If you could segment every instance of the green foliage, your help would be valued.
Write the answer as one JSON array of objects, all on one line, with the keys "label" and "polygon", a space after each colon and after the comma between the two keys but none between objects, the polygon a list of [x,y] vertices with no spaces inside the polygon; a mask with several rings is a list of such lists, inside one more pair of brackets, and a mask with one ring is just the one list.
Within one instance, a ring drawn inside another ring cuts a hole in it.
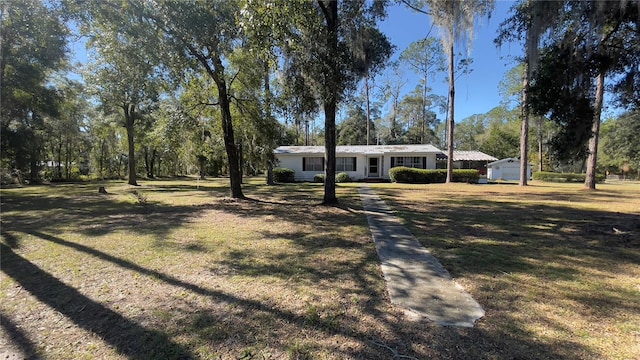
[{"label": "green foliage", "polygon": [[[533,180],[537,180],[549,182],[584,182],[586,174],[578,173],[566,173],[544,172],[534,172],[532,175]],[[604,182],[605,178],[604,174],[597,174],[595,179],[599,182]]]},{"label": "green foliage", "polygon": [[285,183],[290,183],[295,182],[295,171],[291,169],[287,168],[274,168],[273,171],[274,182]]},{"label": "green foliage", "polygon": [[301,1],[278,1],[267,9],[262,2],[248,2],[242,12],[251,14],[253,31],[261,33],[261,29],[273,29],[270,35],[275,41],[274,45],[280,48],[285,56],[284,71],[288,79],[305,80],[295,85],[301,87],[296,91],[301,94],[314,94],[323,107],[325,118],[325,145],[329,149],[327,161],[327,178],[323,203],[328,204],[337,202],[334,180],[335,175],[336,113],[339,103],[344,100],[346,94],[355,88],[360,79],[386,61],[387,57],[375,47],[386,37],[375,29],[377,19],[383,16],[386,2],[326,1],[311,2]]},{"label": "green foliage", "polygon": [[0,7],[1,36],[0,87],[0,151],[3,167],[18,170],[25,174],[30,173],[31,181],[37,181],[40,169],[39,163],[44,160],[46,136],[46,118],[58,116],[60,112],[60,95],[51,82],[51,73],[64,69],[67,54],[66,41],[68,29],[62,20],[59,11],[38,0],[25,0],[23,1],[3,1]]},{"label": "green foliage", "polygon": [[640,137],[637,135],[640,134],[640,111],[626,113],[622,115],[617,119],[612,119],[604,122],[601,131],[601,147],[604,160],[608,160],[609,165],[620,167],[629,162],[632,166],[640,163]]},{"label": "green foliage", "polygon": [[[394,167],[389,170],[389,175],[392,182],[420,184],[437,183],[443,183],[446,181],[447,173],[447,169],[420,169],[404,167]],[[454,169],[452,182],[477,183],[479,179],[479,170],[458,169]]]},{"label": "green foliage", "polygon": [[315,174],[314,177],[313,182],[318,183],[324,183],[325,179],[325,175],[323,174]]},{"label": "green foliage", "polygon": [[347,173],[342,172],[337,174],[335,179],[337,184],[338,183],[350,182],[352,181],[350,177]]},{"label": "green foliage", "polygon": [[434,130],[438,125],[439,121],[432,109],[437,106],[439,102],[444,101],[435,95],[428,95],[429,88],[425,89],[423,85],[417,85],[412,92],[405,95],[400,102],[398,108],[396,121],[402,129],[398,134],[400,142],[407,143],[418,143],[422,144],[433,143],[438,140]]},{"label": "green foliage", "polygon": [[[579,1],[566,3],[560,8],[562,17],[554,24],[555,36],[549,39],[541,54],[534,82],[530,90],[532,110],[537,114],[546,115],[561,126],[561,131],[550,141],[558,159],[579,160],[588,156],[587,143],[592,135],[591,128],[595,116],[600,114],[598,109],[594,108],[595,101],[594,80],[600,73],[610,78],[620,79],[621,84],[634,77],[637,72],[638,57],[637,44],[640,36],[637,30],[640,20],[638,3],[632,3]],[[633,94],[633,89],[625,86],[614,86],[611,90],[622,91],[623,97]],[[633,106],[633,101],[621,103]]]},{"label": "green foliage", "polygon": [[[347,109],[347,117],[338,127],[338,134],[337,145],[362,145],[367,144],[366,127],[367,120],[366,113],[362,106],[355,104],[351,104]],[[370,143],[375,143],[375,125],[372,121],[370,124]]]},{"label": "green foliage", "polygon": [[520,150],[520,139],[516,129],[506,125],[494,125],[490,127],[486,137],[478,149],[499,159],[513,157],[518,157]]},{"label": "green foliage", "polygon": [[[541,116],[547,115],[561,127],[550,142],[555,158],[562,161],[581,160],[588,156],[587,143],[592,134],[591,129],[594,113],[591,96],[591,79],[582,75],[589,70],[583,59],[575,58],[573,50],[557,45],[544,50],[541,54],[536,81],[530,88],[531,108],[534,113]],[[567,61],[573,64],[567,67]]]}]

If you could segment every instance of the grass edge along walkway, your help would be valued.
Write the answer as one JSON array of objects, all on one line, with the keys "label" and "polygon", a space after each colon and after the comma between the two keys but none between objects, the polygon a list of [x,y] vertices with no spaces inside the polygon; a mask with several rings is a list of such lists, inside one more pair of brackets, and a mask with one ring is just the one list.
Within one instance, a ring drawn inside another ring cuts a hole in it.
[{"label": "grass edge along walkway", "polygon": [[392,304],[404,309],[409,317],[424,316],[440,325],[449,326],[473,327],[476,320],[484,316],[484,310],[461,286],[453,281],[447,271],[394,215],[384,201],[379,198],[369,186],[359,186],[359,192],[380,261],[387,288]]}]

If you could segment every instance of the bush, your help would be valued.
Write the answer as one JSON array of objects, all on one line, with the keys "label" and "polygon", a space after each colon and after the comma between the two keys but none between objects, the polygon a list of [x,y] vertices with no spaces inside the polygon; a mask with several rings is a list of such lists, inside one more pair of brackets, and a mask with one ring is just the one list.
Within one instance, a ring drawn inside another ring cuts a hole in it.
[{"label": "bush", "polygon": [[324,183],[325,179],[325,175],[323,174],[318,174],[314,175],[313,181],[316,183]]},{"label": "bush", "polygon": [[[587,174],[575,173],[566,173],[544,172],[535,172],[531,175],[533,180],[537,180],[549,182],[584,182]],[[596,182],[604,182],[605,178],[604,174],[596,174]]]},{"label": "bush", "polygon": [[291,169],[287,168],[274,168],[273,171],[273,178],[275,182],[284,183],[290,183],[295,182],[295,171]]},{"label": "bush", "polygon": [[[394,167],[389,170],[389,175],[392,182],[417,184],[438,183],[446,183],[447,169],[421,169],[402,167]],[[453,171],[453,182],[477,183],[479,179],[479,170],[455,169]]]},{"label": "bush", "polygon": [[478,183],[480,175],[478,170],[470,169],[453,169],[453,182],[476,183]]},{"label": "bush", "polygon": [[341,172],[343,173],[338,173],[335,178],[336,183],[352,182],[350,181],[352,181],[350,177],[347,173]]}]

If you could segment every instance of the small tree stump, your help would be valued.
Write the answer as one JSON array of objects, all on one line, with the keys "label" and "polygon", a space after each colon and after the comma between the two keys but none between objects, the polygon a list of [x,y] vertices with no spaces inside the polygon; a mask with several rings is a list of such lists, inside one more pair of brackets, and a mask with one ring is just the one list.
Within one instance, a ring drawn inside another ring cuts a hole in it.
[{"label": "small tree stump", "polygon": [[101,194],[107,194],[107,192],[104,186],[100,186],[98,192]]}]

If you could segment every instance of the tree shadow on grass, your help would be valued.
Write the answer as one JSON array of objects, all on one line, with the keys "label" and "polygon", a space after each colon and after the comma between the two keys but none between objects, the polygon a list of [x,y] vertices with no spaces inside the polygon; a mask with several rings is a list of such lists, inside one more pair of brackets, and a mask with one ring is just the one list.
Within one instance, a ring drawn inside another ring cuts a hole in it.
[{"label": "tree shadow on grass", "polygon": [[[267,331],[260,336],[269,337],[269,329],[264,328],[265,323],[292,328],[293,332],[320,333],[330,336],[345,336],[368,345],[363,347],[345,349],[336,344],[335,348],[306,349],[310,354],[314,351],[355,358],[385,359],[394,354],[384,352],[385,346],[394,349],[399,354],[412,354],[421,358],[434,357],[445,359],[466,359],[489,358],[503,351],[522,359],[567,359],[542,343],[527,337],[524,330],[505,329],[502,333],[487,332],[480,329],[462,329],[442,327],[426,321],[409,324],[402,320],[394,320],[385,313],[385,299],[368,276],[374,275],[368,267],[372,259],[368,258],[352,265],[349,270],[340,267],[327,272],[317,273],[317,269],[305,268],[297,275],[311,281],[327,278],[336,280],[345,275],[353,276],[361,292],[371,297],[372,302],[361,304],[362,310],[380,321],[380,329],[354,330],[353,325],[361,320],[351,315],[339,315],[335,317],[316,317],[311,314],[299,314],[271,306],[257,300],[247,299],[195,285],[159,271],[147,269],[129,261],[117,258],[88,247],[68,242],[51,235],[32,232],[33,236],[81,251],[87,254],[191,292],[209,297],[237,309],[233,316],[227,311],[220,314],[204,308],[194,312],[190,309],[182,323],[184,328],[174,332],[191,337],[204,337],[207,342],[221,344],[231,339],[250,348],[255,340],[254,332]],[[93,302],[12,252],[3,252],[3,263],[14,268],[18,267],[28,271],[10,271],[9,275],[42,301],[52,306],[82,327],[98,334],[120,351],[131,358],[177,358],[194,356],[183,347],[171,341],[164,332],[144,328],[97,303]],[[290,339],[279,339],[283,350],[291,346]],[[566,348],[580,349],[580,345],[565,343]],[[133,344],[126,341],[131,337],[141,340]],[[417,351],[416,344],[426,345],[425,349]],[[321,251],[322,247],[313,245],[313,251]],[[351,249],[352,244],[345,249]]]},{"label": "tree shadow on grass", "polygon": [[[420,241],[437,257],[455,278],[465,279],[475,287],[472,295],[486,308],[487,316],[480,320],[481,327],[496,335],[501,333],[514,341],[541,336],[525,330],[525,326],[547,328],[563,334],[563,339],[573,337],[581,323],[604,321],[610,327],[625,322],[624,316],[640,313],[640,305],[636,300],[639,293],[615,282],[608,283],[608,277],[633,275],[640,261],[640,216],[635,214],[593,210],[559,204],[513,202],[510,196],[504,201],[498,196],[490,199],[467,195],[412,200],[405,194],[398,201],[394,190],[381,190],[387,195],[386,200]],[[559,339],[552,338],[545,340],[559,351],[558,356],[570,357],[571,351],[575,351],[575,358],[593,358],[605,356],[576,343],[558,346]],[[559,195],[520,194],[527,199],[558,201]],[[578,319],[558,319],[558,313],[572,312]],[[522,307],[536,307],[556,313],[536,312]],[[593,200],[587,194],[581,201]],[[624,233],[616,232],[619,227]],[[503,332],[500,327],[510,330]],[[521,313],[522,317],[513,316]]]},{"label": "tree shadow on grass", "polygon": [[11,357],[10,351],[11,352],[19,353],[19,357],[27,359],[35,357],[37,353],[37,348],[34,342],[32,342],[26,334],[7,316],[4,313],[0,312],[0,327],[8,337],[9,343],[5,349],[0,350],[0,355],[5,355],[7,359]]},{"label": "tree shadow on grass", "polygon": [[[96,334],[120,353],[130,358],[154,358],[177,359],[193,358],[192,354],[186,349],[169,339],[167,335],[160,331],[147,329],[83,295],[76,289],[67,285],[29,261],[18,255],[8,246],[0,244],[2,264],[2,271],[17,282],[40,301],[55,309],[80,327]],[[33,346],[25,350],[33,352]],[[27,339],[19,339],[24,344]]]},{"label": "tree shadow on grass", "polygon": [[[444,328],[425,321],[411,323],[388,314],[389,307],[384,290],[379,287],[380,273],[376,254],[372,244],[362,251],[362,243],[337,235],[323,239],[314,232],[322,227],[337,228],[348,225],[366,226],[366,217],[354,198],[345,200],[345,208],[334,208],[330,220],[324,218],[328,213],[322,207],[306,208],[310,193],[305,191],[290,198],[281,197],[294,204],[283,209],[273,209],[281,204],[240,202],[234,203],[218,202],[207,206],[178,208],[172,207],[165,212],[157,211],[158,218],[142,226],[135,221],[120,220],[108,228],[125,228],[145,234],[163,221],[163,215],[178,214],[167,226],[179,226],[184,219],[200,209],[220,210],[251,218],[280,216],[290,222],[309,225],[311,229],[303,231],[265,231],[262,236],[268,238],[281,238],[291,241],[296,258],[286,258],[286,253],[269,255],[265,264],[253,264],[251,255],[239,253],[229,262],[254,279],[273,274],[282,278],[294,275],[307,285],[325,281],[324,286],[339,286],[342,279],[353,279],[356,288],[345,289],[340,294],[346,296],[352,293],[362,294],[367,303],[357,305],[366,317],[375,319],[378,324],[366,329],[357,329],[361,319],[356,311],[327,317],[291,312],[269,302],[246,298],[196,285],[169,274],[149,269],[82,244],[71,242],[45,232],[45,227],[30,227],[26,224],[18,229],[40,239],[68,247],[122,268],[130,270],[192,293],[205,296],[225,305],[224,310],[206,307],[186,310],[179,330],[170,332],[179,336],[198,337],[215,348],[234,340],[251,347],[256,333],[279,343],[283,352],[295,349],[298,332],[301,339],[319,334],[324,337],[341,336],[358,341],[362,346],[343,348],[338,344],[320,348],[314,345],[301,352],[312,358],[314,354],[328,353],[343,358],[384,359],[394,357],[392,349],[398,353],[422,358],[461,359],[494,358],[549,359],[572,358],[536,338],[507,316],[498,320],[514,326],[503,331]],[[2,247],[3,264],[11,267],[12,278],[21,283],[27,283],[30,289],[39,285],[44,288],[30,290],[39,300],[51,306],[81,326],[104,337],[105,341],[130,358],[151,357],[170,357],[159,352],[195,356],[182,346],[173,342],[166,332],[145,328],[80,294],[77,290],[66,285],[13,252],[7,253]],[[336,249],[349,252],[363,252],[358,261],[344,262],[312,263],[312,255],[322,255]],[[166,345],[145,344],[141,339],[132,350],[118,333],[108,326],[123,323],[129,337],[152,338]],[[86,309],[80,310],[85,302],[94,313],[108,312],[101,319],[89,316]],[[578,349],[580,354],[590,354],[578,344],[567,343],[557,345]],[[287,338],[279,338],[276,326],[288,326]],[[66,219],[84,224],[80,214],[76,218]],[[142,219],[150,217],[148,213],[135,214]],[[28,271],[18,274],[24,262]],[[5,263],[5,254],[16,261]],[[173,309],[170,313],[172,321],[176,316]],[[157,234],[167,232],[161,228]],[[265,324],[273,324],[273,330]]]},{"label": "tree shadow on grass", "polygon": [[[100,236],[119,231],[125,230],[144,235],[152,235],[163,241],[171,230],[180,226],[190,219],[198,216],[198,214],[211,208],[205,205],[181,206],[176,206],[157,204],[137,204],[119,201],[110,196],[90,195],[62,196],[43,196],[15,194],[3,194],[3,209],[4,213],[2,217],[3,233],[7,231],[16,231],[70,229],[87,236]],[[12,242],[18,245],[18,240],[13,241],[10,234],[7,240],[10,246]]]}]

